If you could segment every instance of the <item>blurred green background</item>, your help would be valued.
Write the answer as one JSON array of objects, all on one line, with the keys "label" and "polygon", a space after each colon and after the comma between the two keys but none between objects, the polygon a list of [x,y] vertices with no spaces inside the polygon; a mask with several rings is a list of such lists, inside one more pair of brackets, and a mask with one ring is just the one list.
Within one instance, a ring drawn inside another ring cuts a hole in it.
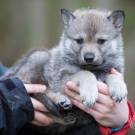
[{"label": "blurred green background", "polygon": [[[135,107],[135,70],[134,72],[135,66],[135,10],[135,0],[0,0],[0,59],[6,66],[10,66],[19,58],[25,53],[29,50],[35,48],[42,48],[44,47],[49,48],[57,44],[62,31],[63,27],[60,15],[60,9],[63,8],[74,10],[78,8],[86,7],[95,8],[105,8],[113,10],[120,9],[124,10],[126,14],[126,19],[125,28],[123,33],[125,45],[125,56],[126,62],[125,75],[125,79],[127,83],[129,92],[128,98],[130,99]],[[131,132],[135,133],[135,129]],[[129,133],[132,134],[134,133]]]}]

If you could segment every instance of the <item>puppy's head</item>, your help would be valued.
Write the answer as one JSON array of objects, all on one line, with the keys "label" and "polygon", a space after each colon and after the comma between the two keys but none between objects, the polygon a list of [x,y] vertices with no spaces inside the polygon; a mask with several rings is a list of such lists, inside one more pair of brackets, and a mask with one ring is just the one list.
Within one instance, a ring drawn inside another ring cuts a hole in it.
[{"label": "puppy's head", "polygon": [[63,9],[61,11],[62,17],[64,24],[64,37],[63,35],[64,43],[64,47],[63,51],[70,57],[71,55],[73,59],[81,65],[86,65],[97,66],[103,64],[105,60],[106,62],[108,57],[114,55],[119,53],[117,52],[121,52],[122,46],[121,48],[122,44],[121,32],[123,28],[124,20],[125,16],[123,11],[119,10],[112,12],[107,10],[87,9],[81,9],[77,10],[73,13],[67,10]]}]

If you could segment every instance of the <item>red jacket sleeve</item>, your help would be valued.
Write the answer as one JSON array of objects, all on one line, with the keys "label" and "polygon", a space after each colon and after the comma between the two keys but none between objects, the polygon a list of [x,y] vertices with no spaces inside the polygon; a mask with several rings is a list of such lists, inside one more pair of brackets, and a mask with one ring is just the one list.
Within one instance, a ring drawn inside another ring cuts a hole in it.
[{"label": "red jacket sleeve", "polygon": [[126,135],[126,133],[127,133],[129,128],[133,126],[132,125],[135,121],[135,111],[130,101],[128,101],[129,113],[129,117],[127,122],[122,129],[117,132],[111,133],[111,129],[103,126],[102,125],[98,126],[100,127],[100,132],[101,130],[102,135]]}]

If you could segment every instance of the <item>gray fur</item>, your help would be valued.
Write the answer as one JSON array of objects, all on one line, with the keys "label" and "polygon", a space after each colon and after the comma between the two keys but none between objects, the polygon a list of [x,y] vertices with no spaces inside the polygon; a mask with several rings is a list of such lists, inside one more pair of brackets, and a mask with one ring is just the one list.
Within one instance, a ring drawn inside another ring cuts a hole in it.
[{"label": "gray fur", "polygon": [[[118,78],[113,75],[111,77],[110,73],[111,67],[116,69],[123,74],[124,72],[123,42],[121,32],[123,27],[124,21],[124,16],[122,11],[116,11],[112,12],[107,10],[91,9],[79,9],[72,13],[66,10],[61,11],[64,24],[65,28],[60,40],[59,44],[54,48],[48,51],[36,51],[31,53],[22,59],[20,63],[12,67],[10,75],[7,72],[7,76],[16,76],[23,80],[26,83],[37,83],[39,82],[48,85],[48,91],[46,94],[55,104],[61,107],[66,110],[71,109],[72,105],[70,100],[64,93],[64,86],[68,80],[72,80],[78,84],[80,89],[80,98],[84,104],[89,107],[93,106],[97,99],[98,95],[97,84],[97,80],[105,82],[109,87],[110,93],[113,99],[119,102],[127,96],[127,92],[126,85]],[[82,125],[91,122],[91,118],[83,112],[76,108],[72,110],[78,114],[73,117],[77,118],[76,125]],[[90,53],[94,54],[94,60],[90,63],[88,63],[84,60],[84,56],[86,53]],[[60,130],[66,127],[75,125],[68,122],[71,124],[63,125],[58,126],[63,128],[57,128],[57,132],[64,132]],[[84,43],[78,44],[76,40],[82,38]],[[97,43],[101,39],[107,40],[102,44]],[[62,105],[63,101],[65,105]]]}]

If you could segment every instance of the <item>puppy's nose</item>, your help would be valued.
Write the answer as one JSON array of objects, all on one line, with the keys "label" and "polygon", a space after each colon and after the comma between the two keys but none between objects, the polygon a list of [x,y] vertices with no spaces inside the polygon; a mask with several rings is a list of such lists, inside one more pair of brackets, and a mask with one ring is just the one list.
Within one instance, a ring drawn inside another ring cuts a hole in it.
[{"label": "puppy's nose", "polygon": [[87,53],[84,55],[84,59],[86,61],[84,62],[91,63],[93,62],[95,57],[94,53]]}]

